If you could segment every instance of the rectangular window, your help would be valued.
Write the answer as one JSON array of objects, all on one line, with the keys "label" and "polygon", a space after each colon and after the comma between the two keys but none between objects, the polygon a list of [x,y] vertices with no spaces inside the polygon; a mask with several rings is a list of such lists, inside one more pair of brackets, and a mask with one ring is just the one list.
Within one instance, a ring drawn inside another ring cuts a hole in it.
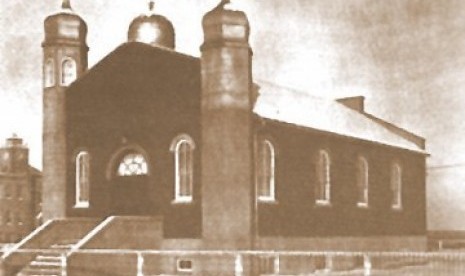
[{"label": "rectangular window", "polygon": [[176,268],[177,272],[192,272],[193,270],[193,264],[192,260],[184,259],[178,259],[176,263]]}]

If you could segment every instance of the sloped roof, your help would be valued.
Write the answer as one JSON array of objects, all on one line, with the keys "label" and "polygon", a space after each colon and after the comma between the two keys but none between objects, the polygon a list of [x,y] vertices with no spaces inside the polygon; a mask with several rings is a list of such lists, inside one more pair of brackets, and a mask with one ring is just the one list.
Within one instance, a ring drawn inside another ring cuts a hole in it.
[{"label": "sloped roof", "polygon": [[[253,112],[263,118],[353,138],[409,150],[425,154],[425,150],[421,147],[364,115],[334,100],[321,98],[297,91],[259,81],[259,94]],[[175,77],[178,83],[201,81],[199,58],[164,49],[135,42],[123,44],[107,56],[70,87],[68,100],[71,108],[75,103],[75,97],[81,98],[88,92],[95,97],[103,97],[101,93],[95,93],[82,88],[88,83],[92,83],[99,78],[103,80],[110,78],[115,80],[116,85],[126,86],[129,84],[117,81],[122,75],[130,75],[134,82],[130,84],[134,86],[146,86],[150,83],[159,83],[154,78],[153,71],[159,71],[162,79],[166,80],[167,76]],[[190,90],[191,95],[201,95],[200,85],[194,85]],[[105,102],[110,99],[101,99],[93,98],[93,103]],[[73,93],[74,90],[82,90],[81,93]],[[142,97],[144,101],[151,101],[146,98]],[[136,90],[145,90],[140,87]],[[153,88],[146,87],[149,91]],[[121,66],[126,70],[120,70]],[[110,100],[114,100],[114,94]]]},{"label": "sloped roof", "polygon": [[396,134],[360,113],[343,105],[335,100],[321,98],[300,92],[265,83],[256,83],[260,86],[258,98],[254,108],[254,113],[264,118],[331,133],[400,148],[422,153],[426,153],[423,149],[414,143]]}]

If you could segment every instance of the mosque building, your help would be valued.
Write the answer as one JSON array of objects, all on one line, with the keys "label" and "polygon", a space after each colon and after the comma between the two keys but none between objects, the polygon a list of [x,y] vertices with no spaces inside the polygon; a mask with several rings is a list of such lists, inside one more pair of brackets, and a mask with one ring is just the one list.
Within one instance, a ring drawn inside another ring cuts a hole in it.
[{"label": "mosque building", "polygon": [[[128,40],[115,49],[89,70],[87,65],[86,22],[72,10],[69,0],[63,0],[62,11],[45,18],[45,38],[43,42],[43,99],[44,103],[42,225],[2,256],[4,275],[36,275],[38,271],[63,269],[63,259],[42,253],[22,254],[21,249],[55,249],[66,250],[66,275],[135,275],[139,263],[134,255],[84,253],[90,249],[126,250],[247,251],[385,251],[426,250],[425,167],[426,152],[424,139],[366,112],[363,97],[329,100],[255,81],[252,72],[252,49],[249,43],[250,25],[245,12],[234,10],[226,0],[205,14],[202,21],[204,36],[200,58],[177,52],[175,48],[175,28],[168,18],[156,13],[152,2],[148,13],[135,18],[129,25]],[[230,275],[237,262],[236,258],[172,255],[161,258],[146,255],[143,264],[147,275]],[[273,267],[251,258],[242,258],[242,275],[273,274]],[[288,264],[284,258],[280,263],[282,271],[302,274],[318,268],[318,262]]]}]

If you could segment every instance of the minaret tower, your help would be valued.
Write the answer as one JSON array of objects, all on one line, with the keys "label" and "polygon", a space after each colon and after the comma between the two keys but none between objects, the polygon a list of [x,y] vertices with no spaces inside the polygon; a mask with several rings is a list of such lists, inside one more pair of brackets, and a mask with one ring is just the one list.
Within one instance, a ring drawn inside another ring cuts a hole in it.
[{"label": "minaret tower", "polygon": [[61,10],[57,13],[46,18],[44,24],[45,38],[42,44],[43,50],[43,148],[43,178],[42,211],[44,220],[66,217],[66,181],[67,175],[66,138],[65,93],[68,86],[85,72],[87,68],[87,58],[88,48],[86,44],[87,27],[82,18],[75,14],[71,7],[70,0],[63,0]]},{"label": "minaret tower", "polygon": [[204,42],[201,49],[202,107],[202,174],[202,225],[203,239],[207,247],[213,249],[217,248],[228,249],[250,249],[252,242],[253,208],[254,196],[252,106],[252,60],[252,52],[248,41],[250,29],[248,20],[244,12],[229,9],[228,2],[223,0],[218,6],[206,14],[203,19]]}]

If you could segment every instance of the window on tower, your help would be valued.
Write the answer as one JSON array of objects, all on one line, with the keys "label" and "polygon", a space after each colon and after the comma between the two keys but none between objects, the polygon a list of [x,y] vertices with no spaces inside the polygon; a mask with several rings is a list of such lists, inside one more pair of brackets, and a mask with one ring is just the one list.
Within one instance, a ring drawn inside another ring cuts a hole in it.
[{"label": "window on tower", "polygon": [[23,186],[19,185],[15,188],[17,188],[17,198],[18,200],[22,200],[24,199],[23,197],[23,193],[24,191]]},{"label": "window on tower", "polygon": [[85,208],[89,207],[89,200],[90,178],[90,158],[89,153],[85,151],[82,151],[77,154],[76,159],[76,198],[75,207],[81,208]]},{"label": "window on tower", "polygon": [[391,167],[391,182],[392,200],[391,205],[393,209],[397,209],[398,210],[402,209],[402,171],[400,165],[396,163],[394,163]]},{"label": "window on tower", "polygon": [[44,65],[44,73],[43,71],[44,77],[44,87],[51,87],[55,85],[55,67],[53,59],[49,58],[51,59],[47,59]]},{"label": "window on tower", "polygon": [[117,174],[119,176],[128,176],[147,175],[148,173],[148,166],[145,158],[142,154],[135,152],[130,152],[123,157],[118,167]]},{"label": "window on tower", "polygon": [[175,172],[175,195],[174,202],[191,202],[193,198],[193,187],[194,165],[193,152],[195,148],[195,145],[191,137],[187,135],[180,135],[174,139],[170,150],[174,152]]},{"label": "window on tower", "polygon": [[6,210],[5,217],[5,222],[8,226],[9,225],[13,223],[13,214],[12,212],[8,210],[7,212]]},{"label": "window on tower", "polygon": [[259,201],[275,201],[275,150],[273,144],[268,140],[264,139],[258,143],[257,154],[257,161],[256,166],[257,180],[256,178],[257,184],[256,186],[257,190],[257,196]]},{"label": "window on tower", "polygon": [[61,72],[61,85],[64,86],[69,86],[72,82],[76,80],[77,76],[77,66],[75,61],[71,58],[66,58],[62,61]]},{"label": "window on tower", "polygon": [[363,157],[359,157],[357,163],[357,175],[356,173],[357,189],[358,193],[357,196],[358,200],[357,201],[357,206],[360,207],[368,207],[369,182],[369,169],[367,160]]},{"label": "window on tower", "polygon": [[11,186],[9,185],[5,185],[4,188],[5,198],[7,199],[11,199],[12,195]]},{"label": "window on tower", "polygon": [[316,164],[316,168],[317,182],[315,186],[315,199],[316,197],[315,203],[318,205],[326,205],[330,203],[330,160],[329,155],[325,150],[321,150],[318,155],[318,159]]}]

